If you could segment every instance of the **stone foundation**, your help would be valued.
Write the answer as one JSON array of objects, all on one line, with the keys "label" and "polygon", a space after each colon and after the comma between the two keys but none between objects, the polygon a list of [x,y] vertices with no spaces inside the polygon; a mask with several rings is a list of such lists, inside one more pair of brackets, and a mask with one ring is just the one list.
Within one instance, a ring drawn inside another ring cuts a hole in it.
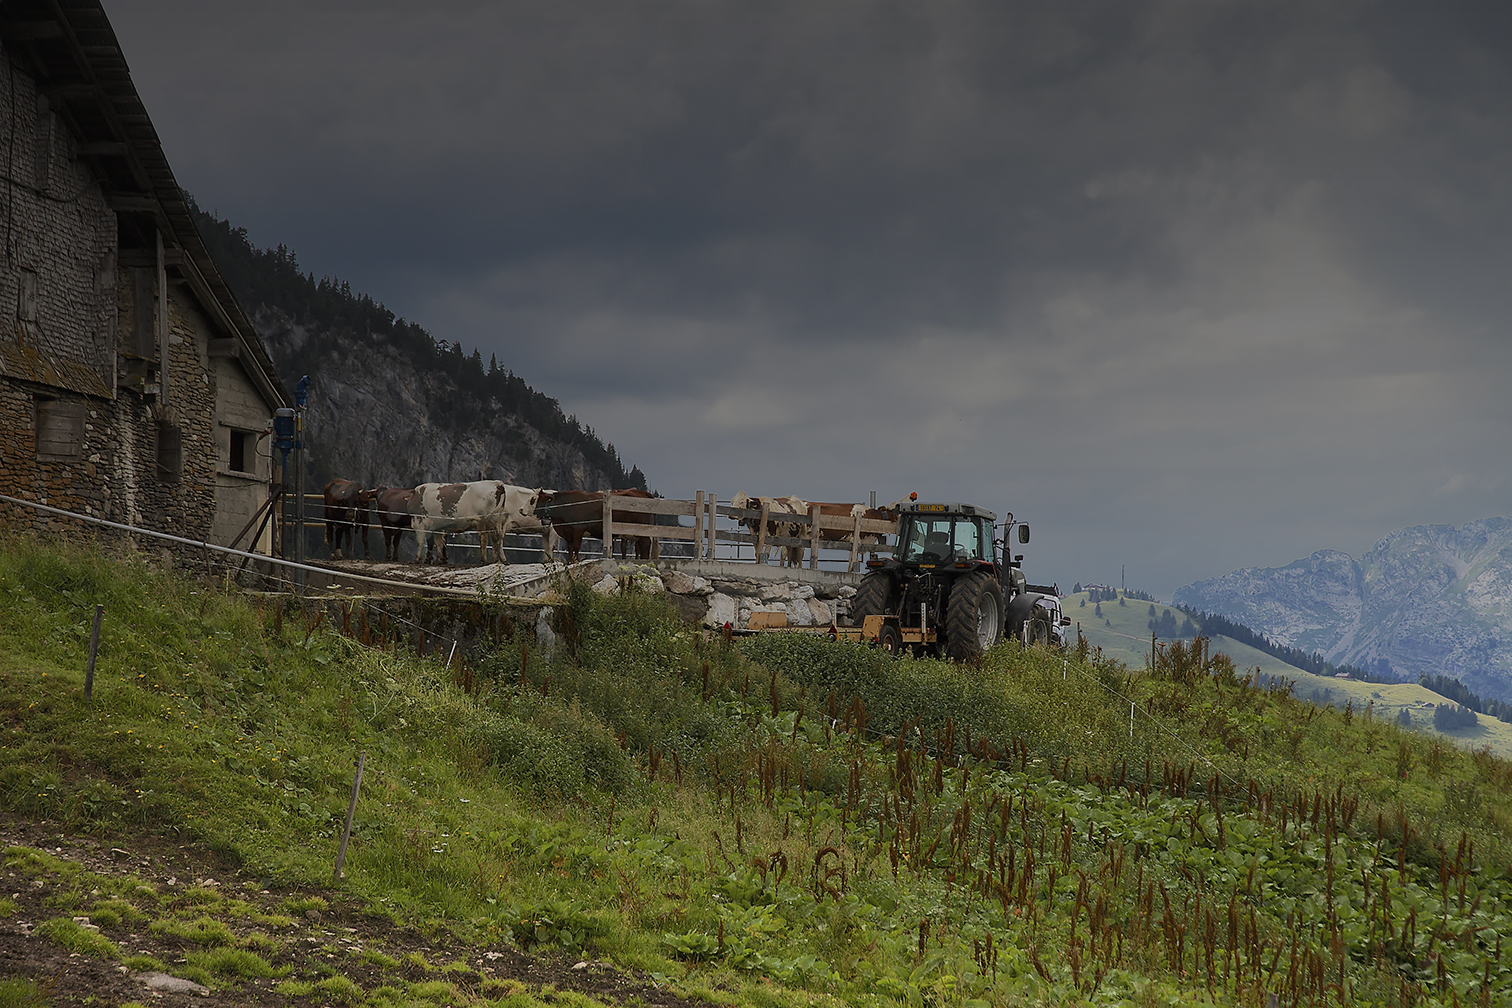
[{"label": "stone foundation", "polygon": [[594,590],[609,593],[619,590],[626,578],[633,578],[644,588],[664,591],[687,620],[709,627],[722,627],[727,623],[736,629],[746,629],[753,613],[784,613],[792,626],[848,625],[850,600],[854,595],[860,574],[721,561],[663,561],[656,564],[609,564]]}]

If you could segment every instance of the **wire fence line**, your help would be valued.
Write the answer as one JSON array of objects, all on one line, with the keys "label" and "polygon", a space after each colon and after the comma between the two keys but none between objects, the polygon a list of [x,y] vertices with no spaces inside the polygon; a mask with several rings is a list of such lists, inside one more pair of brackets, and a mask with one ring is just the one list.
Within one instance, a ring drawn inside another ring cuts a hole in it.
[{"label": "wire fence line", "polygon": [[476,591],[381,578],[347,572],[223,546],[131,525],[85,515],[0,493],[0,502],[24,506],[46,513],[135,535],[140,535],[230,556],[240,557],[289,569],[319,573],[340,578],[462,597],[477,598]]}]

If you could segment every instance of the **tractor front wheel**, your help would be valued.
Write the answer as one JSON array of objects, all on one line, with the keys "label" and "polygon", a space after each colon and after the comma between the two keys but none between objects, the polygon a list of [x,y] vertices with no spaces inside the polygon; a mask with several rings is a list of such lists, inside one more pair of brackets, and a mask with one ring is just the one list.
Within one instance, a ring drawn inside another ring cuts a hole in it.
[{"label": "tractor front wheel", "polygon": [[954,660],[969,660],[980,656],[997,643],[1002,634],[1004,605],[1001,590],[997,583],[988,573],[979,571],[961,576],[951,587],[946,616],[946,655]]}]

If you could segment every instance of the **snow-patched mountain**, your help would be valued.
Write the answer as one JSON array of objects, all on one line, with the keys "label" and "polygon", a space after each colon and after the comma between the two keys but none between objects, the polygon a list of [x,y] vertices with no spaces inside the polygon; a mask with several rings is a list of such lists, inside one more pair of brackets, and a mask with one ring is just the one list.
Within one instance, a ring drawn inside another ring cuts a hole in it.
[{"label": "snow-patched mountain", "polygon": [[1447,525],[1418,526],[1389,533],[1357,561],[1343,553],[1324,549],[1282,568],[1248,568],[1177,589],[1172,601],[1181,606],[1222,615],[1255,629],[1278,643],[1321,653],[1331,662],[1413,677],[1435,673],[1455,677],[1481,696],[1512,700],[1512,518],[1498,517],[1470,522],[1459,528]]}]

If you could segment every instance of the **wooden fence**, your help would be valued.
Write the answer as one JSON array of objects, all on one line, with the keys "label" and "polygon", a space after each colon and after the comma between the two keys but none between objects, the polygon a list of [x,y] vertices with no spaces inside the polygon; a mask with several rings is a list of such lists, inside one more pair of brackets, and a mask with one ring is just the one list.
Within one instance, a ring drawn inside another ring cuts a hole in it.
[{"label": "wooden fence", "polygon": [[[760,558],[767,547],[808,549],[810,568],[817,569],[821,550],[843,551],[848,554],[847,569],[856,570],[862,554],[892,553],[891,545],[861,539],[865,536],[896,535],[897,520],[882,520],[856,516],[822,515],[819,504],[811,504],[808,514],[771,513],[765,505],[759,509],[741,508],[719,503],[716,495],[698,491],[694,500],[653,499],[603,495],[610,505],[603,508],[601,535],[606,544],[615,536],[646,537],[653,539],[653,556],[659,555],[659,540],[670,539],[693,543],[695,557],[714,560],[719,543],[753,546],[753,561]],[[612,521],[614,512],[692,517],[691,527]],[[773,521],[798,526],[802,535],[791,537],[767,535],[768,522]],[[756,524],[754,533],[739,523],[743,520]],[[720,528],[720,518],[728,519],[725,528]],[[826,538],[824,532],[838,533]]]},{"label": "wooden fence", "polygon": [[[715,559],[719,544],[731,545],[738,555],[741,546],[752,546],[752,557],[726,556],[720,559],[756,560],[770,547],[795,548],[808,551],[808,568],[817,569],[821,551],[846,553],[847,570],[856,570],[863,555],[894,552],[887,542],[863,541],[863,536],[896,536],[897,521],[821,514],[819,504],[811,505],[808,514],[772,513],[768,509],[740,508],[719,502],[715,494],[698,491],[693,500],[642,498],[601,494],[611,505],[604,508],[599,534],[606,557],[614,537],[651,538],[653,557],[659,557],[663,540],[689,543],[696,558]],[[323,498],[319,495],[307,495],[305,528],[324,528]],[[676,526],[643,521],[614,522],[614,513],[678,518]],[[798,536],[767,535],[769,521],[799,527]],[[451,537],[477,538],[474,530],[445,533]],[[743,520],[755,524],[755,532],[740,524]]]}]

